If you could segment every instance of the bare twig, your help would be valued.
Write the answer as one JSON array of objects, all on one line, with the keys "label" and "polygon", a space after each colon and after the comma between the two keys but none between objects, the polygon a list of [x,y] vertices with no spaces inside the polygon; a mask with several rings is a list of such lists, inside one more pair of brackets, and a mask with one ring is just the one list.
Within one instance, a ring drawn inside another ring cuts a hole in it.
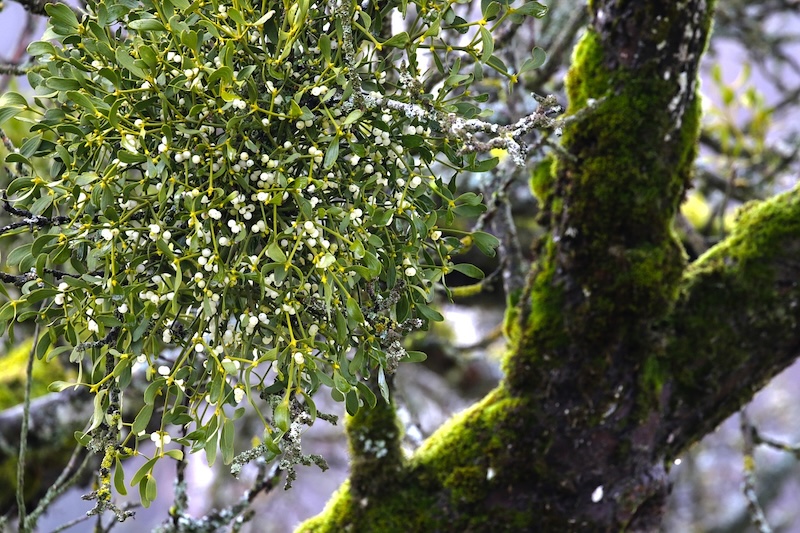
[{"label": "bare twig", "polygon": [[19,531],[24,532],[28,531],[26,524],[26,511],[24,493],[25,471],[27,447],[27,440],[30,417],[31,394],[33,378],[33,363],[35,359],[39,335],[39,324],[37,321],[33,333],[33,340],[26,367],[26,378],[24,394],[22,422],[20,432],[20,441],[17,468],[17,481],[16,494]]},{"label": "bare twig", "polygon": [[769,525],[759,502],[755,487],[756,481],[755,470],[754,447],[754,428],[750,423],[745,410],[743,409],[740,414],[742,437],[743,435],[744,469],[743,492],[748,504],[748,508],[750,512],[751,521],[760,533],[772,533],[772,529]]},{"label": "bare twig", "polygon": [[[77,483],[83,476],[86,472],[91,462],[91,455],[86,452],[83,446],[77,445],[74,449],[71,457],[68,463],[63,470],[59,477],[47,491],[44,496],[38,503],[36,508],[26,517],[26,527],[31,531],[35,530],[39,517],[45,512],[55,499],[61,495],[69,488]],[[78,465],[77,463],[82,455],[82,462]]]}]

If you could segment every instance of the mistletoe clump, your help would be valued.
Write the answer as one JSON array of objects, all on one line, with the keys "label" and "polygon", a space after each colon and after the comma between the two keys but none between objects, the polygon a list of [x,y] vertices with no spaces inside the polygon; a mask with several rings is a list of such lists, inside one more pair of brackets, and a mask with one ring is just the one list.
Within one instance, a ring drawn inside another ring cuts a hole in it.
[{"label": "mistletoe clump", "polygon": [[[84,439],[112,460],[138,452],[141,441],[154,441],[157,453],[134,477],[146,503],[156,497],[151,466],[164,454],[180,458],[179,450],[165,450],[173,442],[233,461],[234,421],[249,403],[264,421],[264,453],[278,455],[295,419],[311,422],[316,415],[312,395],[324,384],[352,413],[379,400],[362,378],[376,376],[381,394],[388,400],[386,377],[402,361],[417,361],[425,355],[402,348],[401,336],[442,317],[428,305],[450,270],[482,275],[470,265],[454,265],[452,258],[473,244],[490,254],[497,240],[485,233],[469,233],[450,227],[456,216],[475,216],[485,210],[476,194],[454,196],[455,181],[440,178],[448,170],[489,170],[497,159],[479,161],[470,144],[483,125],[465,90],[486,65],[512,77],[494,54],[486,20],[545,13],[535,1],[517,9],[492,3],[475,23],[456,16],[449,1],[419,1],[408,30],[387,38],[389,14],[396,9],[406,16],[406,2],[376,6],[351,2],[145,1],[90,1],[80,16],[64,4],[46,6],[51,20],[46,37],[28,48],[37,61],[27,76],[37,96],[32,104],[14,92],[3,96],[3,121],[25,111],[32,137],[6,161],[16,167],[5,208],[25,221],[4,229],[2,239],[33,230],[36,237],[4,258],[18,273],[19,294],[0,309],[1,326],[33,317],[47,327],[37,352],[52,358],[66,350],[83,371],[77,382],[95,392],[95,416]],[[133,421],[121,416],[120,399],[141,368],[147,381],[143,407]],[[466,75],[447,58],[457,52],[476,64]],[[438,75],[441,87],[435,97],[422,88]],[[170,424],[190,428],[188,435],[169,435]]]}]

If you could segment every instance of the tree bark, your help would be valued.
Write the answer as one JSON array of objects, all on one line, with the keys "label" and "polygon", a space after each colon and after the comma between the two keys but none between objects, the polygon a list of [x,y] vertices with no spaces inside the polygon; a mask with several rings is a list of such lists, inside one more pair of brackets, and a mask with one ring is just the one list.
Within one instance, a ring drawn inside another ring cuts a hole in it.
[{"label": "tree bark", "polygon": [[[388,461],[385,470],[370,462],[369,476],[362,475],[357,449],[351,481],[343,486],[323,513],[300,526],[299,531],[657,531],[668,489],[665,464],[745,403],[760,386],[796,358],[799,346],[800,194],[797,189],[743,211],[734,233],[687,268],[684,252],[671,227],[689,180],[697,142],[700,110],[696,90],[698,64],[710,30],[714,2],[703,0],[676,2],[621,0],[590,1],[591,23],[575,51],[567,82],[570,114],[582,113],[565,129],[562,145],[566,153],[555,164],[550,182],[538,188],[543,209],[539,220],[548,232],[535,246],[537,257],[510,329],[511,347],[504,364],[505,380],[481,402],[453,418],[404,463]],[[390,408],[381,421],[363,420],[368,432],[395,416]]]}]

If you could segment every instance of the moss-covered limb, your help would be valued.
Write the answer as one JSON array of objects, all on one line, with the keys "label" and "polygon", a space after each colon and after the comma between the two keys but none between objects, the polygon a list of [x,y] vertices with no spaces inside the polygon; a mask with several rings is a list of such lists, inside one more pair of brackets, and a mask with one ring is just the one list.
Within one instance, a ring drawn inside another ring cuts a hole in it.
[{"label": "moss-covered limb", "polygon": [[670,408],[665,419],[668,453],[673,456],[718,425],[725,418],[739,409],[769,379],[800,356],[800,196],[800,187],[769,200],[745,206],[731,235],[692,264],[684,278],[682,295],[669,321],[667,357],[661,365],[663,386]]},{"label": "moss-covered limb", "polygon": [[[393,479],[384,481],[379,493],[369,496],[358,496],[351,482],[345,483],[333,497],[323,513],[299,526],[298,532],[380,531],[385,532],[475,531],[616,531],[630,522],[639,505],[637,490],[641,490],[642,480],[664,475],[660,465],[646,471],[638,471],[625,487],[606,486],[606,497],[594,503],[591,496],[606,479],[596,465],[606,465],[613,447],[597,438],[578,448],[555,430],[541,425],[540,406],[529,400],[514,396],[502,385],[477,404],[457,415],[430,437]],[[564,469],[563,465],[571,465],[575,470]],[[608,430],[606,440],[613,441]]]},{"label": "moss-covered limb", "polygon": [[567,84],[572,114],[594,102],[591,111],[565,128],[563,147],[571,156],[557,160],[552,184],[542,183],[539,192],[545,201],[543,223],[550,233],[538,243],[538,259],[528,285],[513,346],[504,368],[512,393],[535,400],[540,425],[534,431],[552,428],[553,446],[544,451],[548,477],[556,470],[572,484],[575,499],[602,485],[605,497],[597,507],[576,509],[576,514],[599,527],[631,527],[657,520],[659,504],[665,495],[665,479],[659,454],[661,396],[656,368],[664,345],[653,332],[676,302],[686,258],[670,226],[688,181],[695,152],[700,108],[694,89],[697,62],[709,30],[712,8],[701,0],[682,4],[657,2],[593,2],[592,25],[576,48]]},{"label": "moss-covered limb", "polygon": [[[539,179],[537,194],[545,199],[542,223],[550,232],[538,245],[538,260],[529,282],[512,351],[505,364],[507,379],[513,394],[536,399],[541,427],[553,428],[553,447],[545,451],[547,463],[573,483],[576,497],[601,485],[608,499],[595,509],[578,509],[578,515],[600,527],[643,525],[657,519],[658,503],[664,495],[664,475],[659,466],[659,418],[662,400],[655,368],[663,345],[653,331],[675,305],[686,260],[671,223],[688,183],[695,153],[700,110],[695,88],[698,61],[710,30],[712,5],[702,0],[683,2],[599,1],[592,2],[592,24],[576,48],[567,81],[570,109],[573,115],[591,105],[590,111],[564,128],[563,147],[570,156],[557,159],[552,183]],[[574,457],[585,453],[594,459],[585,464]]]},{"label": "moss-covered limb", "polygon": [[535,420],[535,409],[527,402],[511,396],[506,388],[499,387],[477,404],[454,417],[427,440],[402,469],[391,479],[383,479],[380,492],[371,496],[359,496],[350,481],[344,484],[331,500],[323,513],[299,526],[298,532],[375,531],[387,532],[472,531],[551,531],[544,524],[565,524],[568,514],[562,514],[562,509],[545,512],[546,503],[557,491],[537,490],[538,485],[536,471],[544,469],[544,465],[536,461],[536,451],[544,448],[549,440],[546,434],[532,435],[524,429]]},{"label": "moss-covered limb", "polygon": [[404,461],[401,445],[403,433],[402,428],[397,418],[394,400],[387,402],[383,400],[376,379],[372,378],[368,384],[378,398],[378,402],[374,408],[362,408],[355,416],[347,416],[346,429],[351,455],[351,466],[350,482],[352,491],[357,498],[368,498],[383,491],[385,486],[392,483],[402,468]]},{"label": "moss-covered limb", "polygon": [[[593,353],[591,366],[599,373],[611,363],[611,353],[631,338],[640,338],[648,322],[663,316],[677,295],[677,286],[684,267],[684,254],[670,227],[687,183],[696,148],[699,108],[694,89],[697,62],[709,29],[712,9],[702,0],[681,4],[665,2],[593,2],[592,25],[576,48],[567,84],[572,115],[595,100],[595,108],[586,116],[565,127],[562,146],[572,157],[561,157],[556,165],[554,181],[538,193],[545,198],[544,224],[551,232],[541,252],[537,276],[549,277],[549,281],[533,280],[531,292],[547,292],[546,285],[562,293],[563,306],[552,307],[549,312],[569,318],[559,333],[539,326],[544,312],[534,298],[530,298],[531,311],[523,314],[525,337],[559,339],[551,346],[538,345],[521,353],[542,354],[566,343],[585,366],[585,354]],[[525,391],[537,385],[542,365],[520,356],[508,366],[511,385]],[[554,357],[556,365],[574,363]]]}]

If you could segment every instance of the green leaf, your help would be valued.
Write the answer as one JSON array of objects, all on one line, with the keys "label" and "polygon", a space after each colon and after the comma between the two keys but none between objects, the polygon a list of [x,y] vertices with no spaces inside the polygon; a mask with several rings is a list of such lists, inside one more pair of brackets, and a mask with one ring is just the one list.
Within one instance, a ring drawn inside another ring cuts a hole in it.
[{"label": "green leaf", "polygon": [[362,312],[358,303],[354,298],[348,296],[347,300],[346,305],[348,316],[354,320],[357,324],[361,324],[364,322],[364,318]]},{"label": "green leaf", "polygon": [[377,398],[375,394],[368,385],[362,382],[358,382],[357,387],[361,397],[369,408],[374,408],[377,403]]},{"label": "green leaf", "polygon": [[318,46],[326,62],[330,62],[332,49],[330,36],[326,34],[322,34],[319,39]]},{"label": "green leaf", "polygon": [[334,164],[338,158],[339,152],[339,138],[337,135],[329,145],[324,156],[323,167],[325,170],[330,169]]},{"label": "green leaf", "polygon": [[34,256],[38,256],[52,240],[57,239],[60,235],[50,233],[52,234],[47,234],[41,235],[33,242],[30,253]]},{"label": "green leaf", "polygon": [[347,380],[342,376],[340,372],[335,372],[333,377],[334,385],[335,389],[344,394],[351,390],[351,386]]},{"label": "green leaf", "polygon": [[494,50],[494,41],[492,35],[484,26],[480,26],[480,30],[482,46],[482,50],[481,61],[485,63],[490,59],[493,54]]},{"label": "green leaf", "polygon": [[182,461],[184,457],[184,456],[183,452],[179,449],[172,449],[164,452],[165,454],[166,455],[176,460],[177,461]]},{"label": "green leaf", "polygon": [[175,257],[174,253],[169,248],[169,244],[164,240],[159,238],[156,242],[156,245],[158,249],[168,260],[172,261]]},{"label": "green leaf", "polygon": [[290,424],[291,422],[289,410],[289,404],[288,399],[277,404],[274,410],[273,421],[276,427],[285,432],[289,430]]},{"label": "green leaf", "polygon": [[143,70],[135,64],[134,60],[122,46],[116,48],[115,52],[115,56],[119,65],[131,72],[135,76],[141,79],[145,79],[145,74]]},{"label": "green leaf", "polygon": [[154,408],[154,406],[151,402],[150,404],[145,404],[143,408],[139,412],[136,417],[131,427],[131,432],[136,435],[145,430],[152,416]]},{"label": "green leaf", "polygon": [[380,273],[382,269],[382,265],[381,264],[373,253],[367,250],[364,257],[364,262],[368,270],[371,277],[369,279],[377,277]]},{"label": "green leaf", "polygon": [[54,77],[46,78],[45,85],[50,88],[59,91],[75,91],[80,89],[81,87],[80,83],[76,80],[71,78],[64,78],[58,77],[52,76]]},{"label": "green leaf", "polygon": [[290,102],[290,106],[289,115],[292,119],[296,119],[302,116],[303,112],[298,103],[293,99]]},{"label": "green leaf", "polygon": [[240,70],[236,75],[236,80],[241,82],[246,80],[250,78],[253,72],[256,70],[257,66],[255,65],[248,65]]},{"label": "green leaf", "polygon": [[501,73],[508,73],[508,69],[504,62],[500,58],[493,54],[485,63],[490,66],[497,71]]},{"label": "green leaf", "polygon": [[75,386],[75,383],[64,381],[53,381],[48,387],[48,391],[53,392],[60,392],[72,386]]},{"label": "green leaf", "polygon": [[27,52],[32,56],[48,55],[47,54],[55,56],[56,54],[56,50],[54,46],[49,42],[45,41],[36,41],[29,44],[27,48]]},{"label": "green leaf", "polygon": [[474,243],[482,253],[490,257],[495,256],[495,249],[499,246],[500,242],[494,235],[478,231],[471,234]]},{"label": "green leaf", "polygon": [[5,122],[14,117],[23,111],[23,109],[16,107],[4,107],[0,109],[0,125],[4,124]]},{"label": "green leaf", "polygon": [[283,250],[281,248],[278,242],[274,241],[268,246],[266,253],[269,258],[278,263],[286,263],[287,257]]},{"label": "green leaf", "polygon": [[423,352],[419,351],[407,351],[405,356],[401,359],[404,362],[416,363],[425,361],[427,359],[427,355]]},{"label": "green leaf", "polygon": [[81,93],[77,91],[67,91],[66,96],[76,104],[85,109],[92,114],[96,114],[96,109],[93,103],[88,97]]},{"label": "green leaf", "polygon": [[496,1],[492,1],[486,5],[483,10],[483,19],[487,21],[493,20],[497,15],[501,8],[500,4]]},{"label": "green leaf", "polygon": [[160,20],[153,18],[143,18],[136,20],[132,21],[128,24],[128,28],[138,31],[165,31],[165,27]]},{"label": "green leaf", "polygon": [[234,447],[235,429],[233,420],[227,418],[222,426],[220,445],[224,464],[229,464],[233,461],[234,455]]},{"label": "green leaf", "polygon": [[384,371],[382,367],[378,367],[378,383],[379,389],[384,400],[387,404],[391,402],[390,401],[389,390]]},{"label": "green leaf", "polygon": [[484,272],[479,268],[473,265],[466,263],[461,263],[459,264],[455,264],[452,269],[455,271],[460,272],[472,278],[477,279],[483,279],[485,276]]},{"label": "green leaf", "polygon": [[114,486],[117,493],[123,496],[127,495],[127,489],[125,485],[124,476],[124,469],[118,457],[115,458],[115,462],[113,480]]},{"label": "green leaf", "polygon": [[32,291],[26,295],[26,300],[28,304],[35,303],[54,296],[60,292],[54,288],[44,287],[46,288],[37,289]]},{"label": "green leaf", "polygon": [[204,446],[204,450],[206,454],[207,460],[209,466],[213,466],[215,461],[218,448],[218,444],[217,439],[218,435],[215,431],[209,438],[206,442]]},{"label": "green leaf", "polygon": [[231,83],[233,79],[233,71],[231,67],[226,66],[222,66],[214,71],[208,78],[206,85],[211,86],[216,82],[220,81],[224,83]]},{"label": "green leaf", "polygon": [[[15,192],[21,189],[26,185],[31,183],[32,179],[25,177],[19,177],[11,182],[7,191],[7,196],[12,196],[12,190]],[[30,161],[23,155],[19,153],[10,153],[5,159],[5,163],[19,163],[31,167],[32,165]]]},{"label": "green leaf", "polygon": [[94,410],[90,426],[87,430],[87,434],[99,426],[105,419],[106,412],[104,402],[105,398],[109,392],[105,389],[102,389],[96,393],[93,402]]},{"label": "green leaf", "polygon": [[543,18],[546,14],[548,10],[548,7],[536,1],[532,1],[525,4],[515,9],[515,13],[532,16],[538,18]]},{"label": "green leaf", "polygon": [[32,256],[31,252],[32,244],[28,243],[20,246],[12,250],[6,257],[5,262],[10,265],[18,265],[25,259]]},{"label": "green leaf", "polygon": [[359,403],[358,394],[356,389],[350,389],[345,395],[345,404],[347,412],[350,416],[354,416],[358,413],[360,405]]},{"label": "green leaf", "polygon": [[546,53],[543,49],[539,47],[535,47],[532,51],[532,57],[527,59],[520,68],[520,74],[529,71],[534,70],[542,66],[545,62],[547,57]]},{"label": "green leaf", "polygon": [[18,93],[13,91],[9,91],[0,96],[0,107],[12,106],[27,107],[27,102],[25,97]]},{"label": "green leaf", "polygon": [[460,205],[453,208],[453,213],[460,217],[466,217],[468,218],[475,217],[481,214],[486,211],[486,207],[483,205]]},{"label": "green leaf", "polygon": [[[145,493],[145,497],[142,501],[143,505],[144,505],[146,501],[152,502],[156,500],[157,496],[157,487],[155,477],[149,474],[146,478]],[[144,506],[147,507],[147,505]]]},{"label": "green leaf", "polygon": [[[347,341],[348,330],[346,321],[342,312],[337,308],[334,312],[335,330],[336,340],[339,344],[343,344]],[[0,310],[0,314],[3,312]]]},{"label": "green leaf", "polygon": [[91,436],[81,431],[75,431],[73,435],[76,441],[82,446],[87,446],[91,440]]},{"label": "green leaf", "polygon": [[53,25],[55,31],[60,35],[67,35],[77,33],[79,25],[76,15],[68,5],[61,3],[49,4],[45,5],[45,12],[49,15],[51,24]]},{"label": "green leaf", "polygon": [[154,403],[156,397],[161,394],[161,390],[164,386],[166,381],[164,377],[160,377],[152,382],[146,389],[144,395],[144,403],[151,405]]},{"label": "green leaf", "polygon": [[465,169],[465,170],[478,173],[487,171],[495,168],[499,162],[499,157],[493,157],[488,159],[476,162]]},{"label": "green leaf", "polygon": [[152,502],[152,501],[148,500],[146,495],[147,493],[147,478],[143,478],[138,485],[139,492],[140,498],[141,503],[144,508],[149,508]]},{"label": "green leaf", "polygon": [[357,109],[350,112],[342,123],[342,126],[344,126],[355,123],[359,119],[360,119],[363,114],[364,113],[360,110]]},{"label": "green leaf", "polygon": [[410,39],[408,33],[404,31],[400,33],[393,36],[383,43],[382,42],[382,46],[389,47],[394,47],[401,48],[406,46]]},{"label": "green leaf", "polygon": [[417,304],[416,309],[419,315],[431,321],[437,321],[435,322],[443,321],[443,317],[440,313],[429,306],[425,304]]}]

